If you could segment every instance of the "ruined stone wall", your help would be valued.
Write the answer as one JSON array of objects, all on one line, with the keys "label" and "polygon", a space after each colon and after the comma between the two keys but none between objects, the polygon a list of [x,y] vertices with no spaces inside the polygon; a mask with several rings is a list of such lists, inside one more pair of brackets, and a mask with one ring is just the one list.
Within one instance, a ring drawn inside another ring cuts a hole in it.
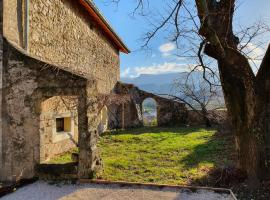
[{"label": "ruined stone wall", "polygon": [[[131,101],[126,103],[124,107],[120,106],[119,105],[117,115],[119,123],[118,127],[121,127],[121,125],[124,125],[124,128],[130,128],[143,126],[142,109],[142,105],[143,101],[147,98],[151,98],[155,100],[157,104],[157,120],[158,126],[179,126],[187,124],[187,110],[185,104],[161,97],[145,91],[141,90],[135,86],[131,84],[127,84],[118,82],[114,91],[118,94],[126,95],[127,93],[130,97]],[[124,119],[124,123],[123,122]]]},{"label": "ruined stone wall", "polygon": [[120,75],[119,68],[119,52],[104,35],[104,34],[95,24],[87,12],[79,3],[79,1],[69,0],[31,0],[30,7],[30,20],[29,47],[30,53],[45,61],[69,68],[77,73],[82,74],[86,77],[94,77],[98,82],[98,88],[100,93],[107,93],[111,91],[118,80]]},{"label": "ruined stone wall", "polygon": [[177,126],[186,125],[187,121],[187,108],[186,110],[185,104],[174,101],[169,99],[158,97],[154,98],[157,102],[157,122],[159,126]]},{"label": "ruined stone wall", "polygon": [[[212,110],[208,111],[208,117],[212,126],[230,126],[226,124],[229,124],[228,120],[227,111],[225,110]],[[188,113],[188,115],[187,124],[191,126],[204,126],[205,124],[205,122],[202,116],[197,112],[202,112],[200,111],[189,110]]]},{"label": "ruined stone wall", "polygon": [[32,178],[35,174],[35,167],[40,161],[40,129],[41,103],[54,96],[68,96],[81,95],[86,86],[86,79],[76,76],[68,72],[57,69],[54,67],[29,57],[19,51],[12,46],[4,39],[3,66],[2,115],[2,125],[3,129],[2,136],[2,156],[0,172],[0,180],[16,181],[22,178]]},{"label": "ruined stone wall", "polygon": [[[44,162],[49,160],[55,156],[66,152],[73,149],[77,146],[78,140],[78,111],[77,113],[78,98],[71,96],[56,96],[46,100],[41,103],[40,128],[40,162]],[[56,119],[61,117],[66,117],[70,118],[70,122],[71,122],[70,126],[71,131],[63,132],[58,133],[56,129]]]}]

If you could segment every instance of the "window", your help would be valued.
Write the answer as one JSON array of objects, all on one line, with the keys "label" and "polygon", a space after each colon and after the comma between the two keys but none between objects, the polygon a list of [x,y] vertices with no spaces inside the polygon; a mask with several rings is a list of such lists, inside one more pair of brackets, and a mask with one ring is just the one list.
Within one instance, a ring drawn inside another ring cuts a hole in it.
[{"label": "window", "polygon": [[56,132],[71,132],[71,117],[64,117],[62,118],[56,118]]}]

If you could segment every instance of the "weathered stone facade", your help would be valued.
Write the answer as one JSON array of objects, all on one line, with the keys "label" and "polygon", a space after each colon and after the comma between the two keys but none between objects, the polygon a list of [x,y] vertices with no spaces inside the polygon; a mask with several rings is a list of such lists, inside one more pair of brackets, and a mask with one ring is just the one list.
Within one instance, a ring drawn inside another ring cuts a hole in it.
[{"label": "weathered stone facade", "polygon": [[47,62],[56,64],[72,70],[87,78],[93,78],[97,80],[98,86],[99,93],[109,93],[119,79],[120,74],[119,63],[119,52],[109,39],[105,37],[103,33],[91,18],[87,12],[79,3],[79,1],[69,0],[31,0],[30,7],[29,50],[30,54],[37,56],[40,59]]},{"label": "weathered stone facade", "polygon": [[[84,77],[97,80],[98,91],[101,93],[109,93],[113,88],[120,77],[119,60],[119,51],[110,39],[106,35],[78,1],[70,0],[31,0],[29,6],[29,18],[28,53],[47,63],[52,63],[60,68],[71,71],[76,74],[80,75]],[[22,47],[25,40],[24,35],[25,28],[24,21],[25,10],[23,0],[4,0],[4,36],[13,42]]]},{"label": "weathered stone facade", "polygon": [[[3,16],[0,21],[3,26],[3,34],[1,31],[1,40],[4,35],[3,63],[1,84],[1,118],[0,147],[0,180],[14,181],[26,178],[31,178],[36,175],[36,166],[40,163],[59,153],[66,151],[78,145],[79,149],[79,158],[78,173],[79,177],[87,178],[97,169],[100,164],[97,147],[98,131],[101,119],[99,115],[97,97],[99,93],[110,93],[119,79],[119,51],[128,52],[128,50],[94,7],[91,1],[85,0],[50,0],[46,1],[36,0],[3,0],[1,4],[1,11],[4,7]],[[71,97],[75,97],[74,101],[75,107],[68,109],[62,100]],[[58,121],[65,122],[67,128],[57,130]]]},{"label": "weathered stone facade", "polygon": [[2,159],[0,173],[0,179],[14,181],[23,178],[31,178],[36,175],[35,166],[41,162],[40,150],[41,140],[43,136],[44,128],[41,124],[44,123],[44,113],[42,109],[47,106],[41,105],[47,100],[54,97],[76,96],[79,100],[76,106],[78,115],[78,124],[80,153],[79,174],[83,177],[87,176],[96,168],[96,164],[100,164],[96,144],[98,136],[97,133],[97,87],[95,82],[59,69],[55,74],[56,67],[37,60],[28,56],[5,41],[4,42],[4,52],[3,59],[4,67],[2,72],[3,76],[2,100],[3,104],[2,109],[2,150]]}]

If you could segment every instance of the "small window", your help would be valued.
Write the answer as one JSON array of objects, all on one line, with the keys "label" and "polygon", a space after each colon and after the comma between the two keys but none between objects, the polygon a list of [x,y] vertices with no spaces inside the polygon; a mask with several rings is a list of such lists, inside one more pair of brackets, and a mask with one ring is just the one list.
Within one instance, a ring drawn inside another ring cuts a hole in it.
[{"label": "small window", "polygon": [[56,118],[56,132],[71,132],[71,117],[64,117],[62,118]]}]

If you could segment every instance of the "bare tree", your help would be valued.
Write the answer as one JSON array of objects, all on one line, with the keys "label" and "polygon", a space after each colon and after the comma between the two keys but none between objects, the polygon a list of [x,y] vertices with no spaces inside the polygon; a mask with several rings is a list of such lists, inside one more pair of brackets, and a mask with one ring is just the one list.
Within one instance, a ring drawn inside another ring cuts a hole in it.
[{"label": "bare tree", "polygon": [[[152,29],[145,35],[143,47],[147,47],[152,39],[161,31],[166,31],[169,40],[176,42],[177,46],[180,46],[182,40],[186,40],[190,45],[194,45],[199,47],[198,55],[203,53],[217,61],[217,65],[222,87],[224,93],[226,105],[230,119],[234,128],[236,145],[238,158],[238,166],[247,171],[250,181],[257,184],[259,180],[270,179],[270,128],[269,123],[270,101],[270,45],[263,58],[256,75],[246,55],[241,49],[240,37],[234,33],[233,26],[233,19],[236,9],[236,0],[196,0],[192,1],[178,0],[169,0],[164,2],[167,6],[166,10],[159,19],[152,20]],[[135,11],[142,10],[148,7],[142,5],[149,5],[151,7],[150,1],[146,0],[137,0],[137,5]],[[195,55],[192,49],[185,48],[186,57]],[[193,2],[195,7],[191,10],[188,4]],[[202,65],[203,71],[210,71],[212,70]],[[190,20],[193,25],[191,28]],[[182,43],[182,46],[186,45]]]},{"label": "bare tree", "polygon": [[169,96],[173,97],[173,99],[181,101],[185,103],[188,107],[194,111],[204,119],[205,125],[207,127],[211,127],[211,123],[209,109],[213,110],[217,109],[222,108],[221,102],[220,99],[222,99],[221,91],[219,87],[213,87],[212,85],[211,91],[209,85],[205,80],[200,77],[188,77],[188,74],[186,78],[177,79],[175,80],[171,91],[171,95]]}]

